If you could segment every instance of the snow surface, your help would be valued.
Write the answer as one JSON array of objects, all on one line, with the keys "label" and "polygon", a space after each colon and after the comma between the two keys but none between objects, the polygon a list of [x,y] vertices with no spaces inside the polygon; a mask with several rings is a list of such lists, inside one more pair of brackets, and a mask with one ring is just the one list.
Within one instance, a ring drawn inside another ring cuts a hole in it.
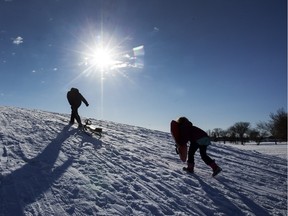
[{"label": "snow surface", "polygon": [[[175,215],[287,215],[287,158],[280,157],[249,150],[241,149],[228,145],[214,143],[208,149],[208,153],[224,170],[215,178],[211,177],[211,169],[203,163],[197,151],[195,174],[187,174],[181,170],[184,165],[176,155],[173,141],[169,133],[111,122],[92,120],[96,126],[103,126],[104,134],[100,140],[90,137],[74,127],[68,127],[69,115],[11,107],[0,107],[0,157],[1,161],[0,196],[0,215],[6,216],[35,215]],[[275,145],[266,145],[266,149],[275,147]],[[282,145],[284,152],[288,145]]]},{"label": "snow surface", "polygon": [[239,145],[231,144],[231,143],[227,145],[231,145],[234,147],[246,150],[250,150],[255,151],[266,154],[270,155],[274,155],[282,158],[287,159],[287,143],[281,142],[280,142],[275,145],[275,143],[273,142],[263,142],[258,145],[256,144],[258,143],[246,143],[243,145],[237,144]]}]

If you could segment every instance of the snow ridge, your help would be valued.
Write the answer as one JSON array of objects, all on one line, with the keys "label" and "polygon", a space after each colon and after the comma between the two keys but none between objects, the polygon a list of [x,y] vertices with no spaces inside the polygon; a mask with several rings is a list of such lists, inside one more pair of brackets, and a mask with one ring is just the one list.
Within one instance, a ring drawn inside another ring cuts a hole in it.
[{"label": "snow ridge", "polygon": [[42,111],[11,107],[0,107],[0,160],[0,215],[107,215],[287,215],[287,159],[245,150],[238,149],[227,145],[215,143],[209,147],[208,152],[217,162],[223,168],[223,172],[215,178],[211,177],[211,169],[203,163],[197,152],[195,174],[187,174],[182,171],[183,164],[175,153],[174,144],[169,133],[150,130],[144,128],[104,121],[92,120],[95,125],[103,127],[104,134],[101,140],[86,135],[74,127],[68,126],[69,115]]}]

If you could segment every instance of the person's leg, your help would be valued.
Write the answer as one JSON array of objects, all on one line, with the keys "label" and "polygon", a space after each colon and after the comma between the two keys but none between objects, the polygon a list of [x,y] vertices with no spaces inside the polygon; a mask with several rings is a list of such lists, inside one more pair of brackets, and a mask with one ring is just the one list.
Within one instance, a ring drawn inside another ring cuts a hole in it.
[{"label": "person's leg", "polygon": [[[72,107],[72,114],[73,116],[76,120],[79,126],[82,126],[81,119],[78,113],[78,107]],[[74,123],[74,118],[73,121]]]},{"label": "person's leg", "polygon": [[222,170],[215,162],[215,160],[211,159],[207,154],[207,146],[203,145],[202,144],[199,148],[200,150],[200,154],[203,161],[212,168],[213,172],[213,176],[217,175]]},{"label": "person's leg", "polygon": [[207,146],[205,145],[201,145],[199,146],[201,159],[205,162],[205,164],[209,165],[213,162],[215,161],[211,159],[207,154]]},{"label": "person's leg", "polygon": [[188,154],[187,166],[186,170],[189,172],[194,172],[194,164],[195,164],[194,160],[194,156],[196,152],[199,147],[200,146],[196,143],[190,143]]},{"label": "person's leg", "polygon": [[69,124],[74,124],[75,116],[72,105],[71,107],[71,113],[70,120]]}]

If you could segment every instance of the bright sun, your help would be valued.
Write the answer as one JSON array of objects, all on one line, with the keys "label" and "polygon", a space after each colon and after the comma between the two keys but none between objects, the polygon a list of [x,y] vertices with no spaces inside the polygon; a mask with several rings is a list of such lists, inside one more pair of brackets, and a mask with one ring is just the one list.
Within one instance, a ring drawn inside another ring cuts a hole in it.
[{"label": "bright sun", "polygon": [[113,50],[109,50],[104,48],[99,48],[95,50],[96,51],[92,54],[91,63],[91,64],[98,68],[100,68],[102,70],[106,69],[110,69],[115,64],[115,60],[113,58],[114,55],[112,51]]},{"label": "bright sun", "polygon": [[144,47],[143,45],[136,47],[132,48],[132,50],[123,50],[122,44],[116,44],[111,42],[107,43],[100,42],[98,43],[90,43],[93,45],[85,44],[86,50],[79,53],[83,54],[81,63],[78,65],[84,65],[85,67],[83,74],[89,75],[94,74],[101,71],[101,76],[108,74],[113,75],[116,73],[124,74],[125,69],[143,69],[143,61],[141,61],[144,55]]}]

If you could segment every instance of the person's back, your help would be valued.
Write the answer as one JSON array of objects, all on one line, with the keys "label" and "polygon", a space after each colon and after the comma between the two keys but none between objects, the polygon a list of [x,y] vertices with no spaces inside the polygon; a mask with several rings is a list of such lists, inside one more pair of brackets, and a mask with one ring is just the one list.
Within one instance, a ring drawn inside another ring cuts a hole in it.
[{"label": "person's back", "polygon": [[81,101],[85,101],[84,102],[87,106],[87,102],[86,101],[80,93],[78,89],[76,88],[71,88],[71,89],[67,94],[67,98],[70,105],[74,107],[79,107],[81,105]]},{"label": "person's back", "polygon": [[204,137],[208,137],[208,134],[206,132],[199,128],[195,126],[192,126],[190,136],[190,140],[191,142],[195,142],[200,139]]},{"label": "person's back", "polygon": [[180,137],[181,137],[180,144],[182,143],[186,143],[189,141],[193,143],[200,139],[204,137],[208,137],[208,134],[204,131],[201,129],[195,126],[185,117],[180,117],[177,121],[179,125],[179,129]]}]

